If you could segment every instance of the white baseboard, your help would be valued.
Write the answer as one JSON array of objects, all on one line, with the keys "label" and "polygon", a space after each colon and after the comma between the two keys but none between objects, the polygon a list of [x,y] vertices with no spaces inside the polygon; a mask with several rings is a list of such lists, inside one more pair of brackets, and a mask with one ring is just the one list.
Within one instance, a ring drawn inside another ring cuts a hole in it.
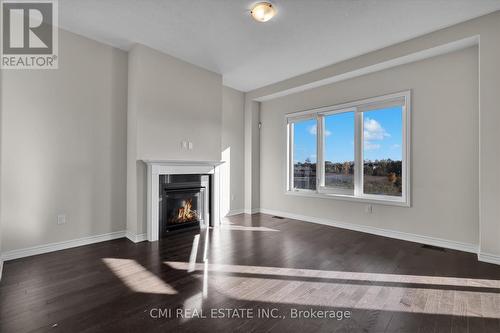
[{"label": "white baseboard", "polygon": [[125,237],[126,233],[125,231],[116,231],[118,232],[113,232],[99,235],[91,236],[65,241],[53,243],[37,246],[21,249],[8,251],[2,253],[2,259],[6,261],[36,255],[71,248],[106,241]]},{"label": "white baseboard", "polygon": [[261,209],[257,208],[252,208],[254,209],[244,209],[244,213],[247,214],[255,214],[261,212]]},{"label": "white baseboard", "polygon": [[244,214],[245,212],[245,210],[243,209],[233,209],[235,210],[230,210],[225,216],[227,217],[237,215]]},{"label": "white baseboard", "polygon": [[3,266],[3,261],[1,257],[0,260],[0,282],[2,278]]},{"label": "white baseboard", "polygon": [[482,252],[479,252],[478,255],[478,259],[479,261],[488,263],[500,265],[500,256],[498,255],[491,254]]},{"label": "white baseboard", "polygon": [[478,253],[478,246],[473,244],[459,242],[438,238],[391,230],[368,226],[342,222],[329,219],[313,217],[266,209],[260,209],[260,213],[279,216],[287,218],[299,220],[326,225],[377,235],[392,238],[413,242],[435,246],[472,253]]},{"label": "white baseboard", "polygon": [[125,237],[131,241],[135,243],[141,242],[147,240],[147,235],[146,233],[140,234],[134,234],[128,231],[127,230]]}]

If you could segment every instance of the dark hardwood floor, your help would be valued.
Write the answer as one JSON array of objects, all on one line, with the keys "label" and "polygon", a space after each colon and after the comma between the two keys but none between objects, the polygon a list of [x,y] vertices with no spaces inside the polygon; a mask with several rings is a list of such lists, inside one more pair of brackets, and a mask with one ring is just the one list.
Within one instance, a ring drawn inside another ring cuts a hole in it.
[{"label": "dark hardwood floor", "polygon": [[[0,332],[9,332],[295,332],[500,332],[500,266],[478,262],[475,255],[457,251],[426,248],[418,244],[288,219],[276,219],[268,215],[256,214],[228,218],[223,227],[205,232],[186,232],[172,235],[159,242],[134,244],[126,239],[122,239],[6,262],[0,287]],[[206,318],[178,318],[175,314],[178,308],[185,314],[201,308]],[[304,317],[314,311],[334,318],[292,318],[299,310]],[[263,310],[280,318],[257,319]],[[217,319],[214,315],[227,317]]]}]

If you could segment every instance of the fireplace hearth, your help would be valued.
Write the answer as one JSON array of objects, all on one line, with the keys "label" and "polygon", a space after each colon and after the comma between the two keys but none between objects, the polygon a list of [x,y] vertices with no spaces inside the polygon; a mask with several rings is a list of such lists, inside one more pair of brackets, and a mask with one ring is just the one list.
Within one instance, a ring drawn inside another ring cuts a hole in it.
[{"label": "fireplace hearth", "polygon": [[177,175],[160,175],[159,180],[159,238],[164,237],[171,232],[196,228],[209,224],[209,220],[210,200],[209,196],[210,176],[199,174],[179,174]]}]

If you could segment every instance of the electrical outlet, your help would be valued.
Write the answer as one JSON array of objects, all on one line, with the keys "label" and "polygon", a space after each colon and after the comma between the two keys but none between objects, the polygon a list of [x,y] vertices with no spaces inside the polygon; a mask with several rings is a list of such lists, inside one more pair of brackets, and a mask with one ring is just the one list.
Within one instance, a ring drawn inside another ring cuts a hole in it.
[{"label": "electrical outlet", "polygon": [[57,215],[57,224],[60,225],[65,224],[67,222],[66,219],[66,215],[64,214],[59,214],[61,215]]}]

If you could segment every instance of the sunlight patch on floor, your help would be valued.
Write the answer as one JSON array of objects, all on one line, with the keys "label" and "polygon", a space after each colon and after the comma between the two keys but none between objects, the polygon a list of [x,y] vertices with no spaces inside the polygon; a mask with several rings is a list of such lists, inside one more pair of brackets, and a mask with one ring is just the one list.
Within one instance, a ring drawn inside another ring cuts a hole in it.
[{"label": "sunlight patch on floor", "polygon": [[130,259],[108,258],[103,258],[102,260],[106,266],[110,269],[112,273],[116,275],[127,287],[136,292],[156,294],[163,294],[170,295],[177,294],[177,291],[168,284],[134,260]]},{"label": "sunlight patch on floor", "polygon": [[196,260],[197,256],[199,240],[200,236],[199,234],[198,234],[194,236],[190,255],[188,272],[193,272],[195,269]]},{"label": "sunlight patch on floor", "polygon": [[[357,272],[334,271],[273,267],[261,266],[233,265],[219,264],[210,264],[208,268],[211,271],[234,273],[246,273],[268,275],[306,277],[340,279],[360,281],[380,282],[408,283],[451,286],[455,286],[485,288],[500,288],[500,280],[480,279],[432,276],[409,275],[399,274],[371,273]],[[186,270],[188,263],[184,262],[180,262],[168,261],[167,264],[176,269],[182,270]],[[195,270],[204,270],[203,264],[197,262]]]},{"label": "sunlight patch on floor", "polygon": [[[205,242],[203,258],[204,263],[203,266],[203,298],[207,299],[208,295],[208,270],[209,272],[208,266],[209,268],[208,259],[208,255],[209,235],[209,231],[208,228],[205,234]],[[196,263],[195,268],[197,265]]]},{"label": "sunlight patch on floor", "polygon": [[[236,265],[209,264],[205,262],[196,264],[195,276],[206,279],[207,271],[229,274],[211,274],[208,282],[211,289],[229,297],[239,300],[317,306],[323,306],[369,310],[377,310],[473,317],[500,318],[500,295],[498,291],[485,291],[479,288],[499,289],[500,281],[496,280],[410,275],[350,272]],[[174,269],[188,270],[189,262],[164,262]],[[237,276],[237,274],[245,274],[250,276]],[[460,290],[461,287],[469,290]],[[409,284],[408,286],[396,284]]]}]

